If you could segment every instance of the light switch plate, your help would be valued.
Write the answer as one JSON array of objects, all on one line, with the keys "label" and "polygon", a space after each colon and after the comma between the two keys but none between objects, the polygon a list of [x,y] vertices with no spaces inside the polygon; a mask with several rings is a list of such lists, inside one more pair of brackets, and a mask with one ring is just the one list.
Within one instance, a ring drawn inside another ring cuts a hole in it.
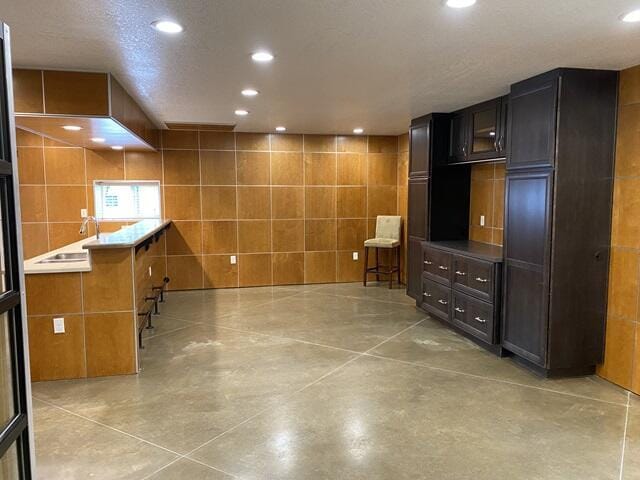
[{"label": "light switch plate", "polygon": [[235,255],[231,255],[233,256],[230,256],[230,262],[233,266],[234,265],[237,263],[237,257]]},{"label": "light switch plate", "polygon": [[60,334],[65,333],[65,322],[63,317],[58,317],[60,318],[54,318],[53,320],[54,334]]},{"label": "light switch plate", "polygon": [[358,252],[353,252],[352,255],[353,260],[356,261],[358,260],[359,256]]},{"label": "light switch plate", "polygon": [[80,214],[81,218],[86,218],[88,216],[88,212],[87,209],[81,209],[81,213]]},{"label": "light switch plate", "polygon": [[480,217],[480,226],[484,227],[485,225],[485,217],[486,216],[482,215]]}]

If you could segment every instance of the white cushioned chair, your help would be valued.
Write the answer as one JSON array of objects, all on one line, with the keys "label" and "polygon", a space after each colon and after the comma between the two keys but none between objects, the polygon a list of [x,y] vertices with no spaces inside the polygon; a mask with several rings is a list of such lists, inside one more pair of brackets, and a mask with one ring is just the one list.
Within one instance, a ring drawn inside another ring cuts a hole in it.
[{"label": "white cushioned chair", "polygon": [[[378,281],[381,274],[389,276],[389,288],[392,289],[393,273],[398,272],[398,283],[401,283],[400,260],[400,256],[401,216],[378,216],[376,220],[376,233],[375,238],[369,239],[364,242],[365,251],[363,283],[365,287],[367,283],[367,277],[369,273],[375,273]],[[381,266],[379,263],[379,249],[387,249],[392,251],[388,257],[389,266]],[[368,260],[369,248],[376,248],[376,263],[375,267],[368,267]],[[395,258],[395,265],[393,261]]]}]

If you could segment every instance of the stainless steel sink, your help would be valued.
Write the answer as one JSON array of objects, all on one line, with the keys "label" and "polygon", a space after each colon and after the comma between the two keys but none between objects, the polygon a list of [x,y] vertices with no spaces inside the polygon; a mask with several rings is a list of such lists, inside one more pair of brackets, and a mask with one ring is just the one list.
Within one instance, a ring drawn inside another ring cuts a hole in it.
[{"label": "stainless steel sink", "polygon": [[88,260],[88,252],[72,252],[70,253],[60,253],[44,259],[36,263],[57,263],[80,262]]}]

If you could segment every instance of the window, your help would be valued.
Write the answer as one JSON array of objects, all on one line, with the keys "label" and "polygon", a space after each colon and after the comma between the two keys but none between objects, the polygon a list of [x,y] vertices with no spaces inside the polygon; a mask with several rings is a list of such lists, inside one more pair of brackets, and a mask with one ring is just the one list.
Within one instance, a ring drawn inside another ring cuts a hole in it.
[{"label": "window", "polygon": [[94,181],[94,193],[96,218],[106,220],[128,220],[157,219],[161,218],[160,197],[160,183],[156,181]]}]

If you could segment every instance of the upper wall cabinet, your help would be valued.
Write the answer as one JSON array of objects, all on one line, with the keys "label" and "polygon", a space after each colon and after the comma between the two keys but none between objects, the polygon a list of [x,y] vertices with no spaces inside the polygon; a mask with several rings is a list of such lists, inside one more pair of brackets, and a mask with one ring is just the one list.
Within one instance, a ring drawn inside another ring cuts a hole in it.
[{"label": "upper wall cabinet", "polygon": [[475,162],[506,157],[507,96],[481,103],[452,114],[450,124],[449,163],[456,163]]},{"label": "upper wall cabinet", "polygon": [[521,168],[544,167],[549,167],[554,165],[556,142],[556,129],[559,76],[555,74],[545,74],[523,82],[513,85],[509,103],[509,125],[508,139],[510,155],[507,160],[507,168],[512,170]]},{"label": "upper wall cabinet", "polygon": [[430,165],[430,129],[431,125],[429,121],[414,123],[410,128],[410,162],[409,177],[427,177]]}]

